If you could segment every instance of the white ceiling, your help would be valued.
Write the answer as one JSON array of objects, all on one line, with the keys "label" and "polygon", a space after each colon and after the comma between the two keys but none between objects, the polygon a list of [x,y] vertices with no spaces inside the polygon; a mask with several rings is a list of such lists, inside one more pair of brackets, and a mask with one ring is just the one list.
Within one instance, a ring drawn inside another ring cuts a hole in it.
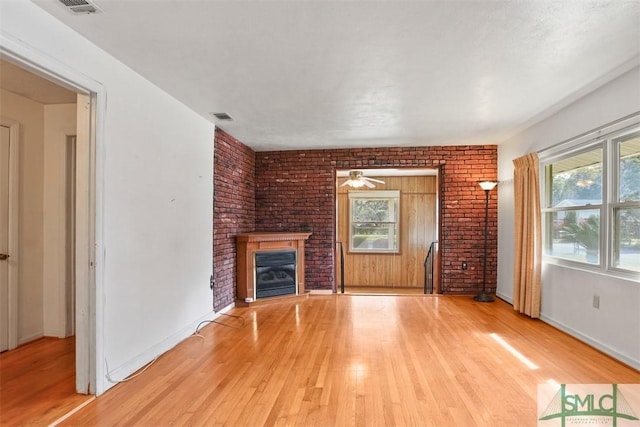
[{"label": "white ceiling", "polygon": [[21,68],[7,61],[0,59],[0,88],[17,94],[42,104],[59,104],[76,103],[77,99],[77,94],[32,73],[28,72]]},{"label": "white ceiling", "polygon": [[211,112],[227,112],[236,120],[218,125],[255,150],[462,144],[497,144],[607,80],[640,63],[640,1],[532,1],[435,1],[413,2],[228,1],[96,0],[101,13],[89,15],[72,15],[56,0],[34,0],[37,4],[212,122]]}]

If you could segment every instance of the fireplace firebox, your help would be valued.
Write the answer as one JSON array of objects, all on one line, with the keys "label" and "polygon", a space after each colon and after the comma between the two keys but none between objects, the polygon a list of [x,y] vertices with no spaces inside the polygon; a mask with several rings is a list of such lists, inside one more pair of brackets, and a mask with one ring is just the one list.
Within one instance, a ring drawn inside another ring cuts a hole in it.
[{"label": "fireplace firebox", "polygon": [[256,297],[261,298],[284,295],[296,294],[296,251],[268,251],[255,253],[255,263]]}]

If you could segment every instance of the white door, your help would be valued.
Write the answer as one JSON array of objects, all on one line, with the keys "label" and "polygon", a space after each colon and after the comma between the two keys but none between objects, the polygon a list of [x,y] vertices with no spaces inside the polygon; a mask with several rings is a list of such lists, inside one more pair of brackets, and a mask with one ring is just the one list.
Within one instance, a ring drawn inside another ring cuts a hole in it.
[{"label": "white door", "polygon": [[0,126],[0,229],[0,351],[6,351],[9,347],[8,339],[9,333],[9,312],[8,289],[9,285],[8,274],[8,263],[7,259],[9,244],[8,235],[9,237],[9,165],[10,129],[5,126]]}]

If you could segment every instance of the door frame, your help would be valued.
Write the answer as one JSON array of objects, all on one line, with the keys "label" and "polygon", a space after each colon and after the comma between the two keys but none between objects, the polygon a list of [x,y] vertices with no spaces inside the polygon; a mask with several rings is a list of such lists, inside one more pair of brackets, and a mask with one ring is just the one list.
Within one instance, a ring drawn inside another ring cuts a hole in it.
[{"label": "door frame", "polygon": [[9,156],[9,202],[8,225],[8,253],[12,256],[7,260],[8,276],[7,308],[8,314],[8,333],[7,338],[8,350],[14,350],[18,345],[18,290],[19,274],[18,263],[20,247],[19,244],[19,181],[20,141],[20,123],[7,117],[0,117],[0,124],[9,128],[10,135]]},{"label": "door frame", "polygon": [[[5,59],[31,72],[79,94],[78,105],[78,133],[83,132],[86,136],[81,143],[78,135],[76,177],[76,257],[75,264],[76,286],[76,392],[84,394],[100,394],[105,391],[104,367],[98,361],[103,360],[103,345],[104,327],[102,319],[103,307],[102,300],[96,296],[103,294],[103,279],[104,275],[103,262],[96,263],[96,253],[102,253],[103,232],[102,223],[103,165],[104,159],[103,148],[104,120],[106,109],[106,90],[101,84],[80,71],[72,68],[52,57],[20,40],[6,34],[0,33],[0,55]],[[86,107],[84,118],[80,115],[82,98]]]},{"label": "door frame", "polygon": [[[65,135],[64,159],[65,169],[64,167],[65,221],[65,278],[64,285],[59,289],[60,293],[60,301],[63,301],[58,314],[60,323],[62,325],[61,336],[66,338],[75,335],[75,248],[76,244],[75,231],[75,212],[76,202],[75,198],[76,184],[76,135]],[[78,106],[76,101],[76,115]]]},{"label": "door frame", "polygon": [[[343,166],[333,169],[334,181],[334,219],[333,223],[334,229],[334,280],[333,293],[344,291],[340,287],[340,280],[343,276],[340,253],[341,249],[345,255],[348,251],[348,242],[341,242],[339,233],[341,222],[339,203],[339,188],[343,183],[343,179],[348,176],[344,173],[354,169],[360,169],[371,172],[374,169],[379,176],[390,176],[399,177],[415,175],[414,170],[432,171],[434,173],[419,173],[416,175],[434,176],[436,180],[434,215],[434,240],[430,242],[426,242],[426,251],[428,251],[430,245],[435,242],[441,241],[441,185],[443,173],[442,167],[425,165],[408,165],[398,168],[399,167],[381,165],[371,168],[353,167]],[[434,256],[433,287],[433,294],[438,294],[442,292],[441,285],[442,281],[441,274],[441,263],[440,252],[437,244]],[[342,228],[349,228],[349,224],[345,224]],[[337,245],[340,244],[342,248]]]}]

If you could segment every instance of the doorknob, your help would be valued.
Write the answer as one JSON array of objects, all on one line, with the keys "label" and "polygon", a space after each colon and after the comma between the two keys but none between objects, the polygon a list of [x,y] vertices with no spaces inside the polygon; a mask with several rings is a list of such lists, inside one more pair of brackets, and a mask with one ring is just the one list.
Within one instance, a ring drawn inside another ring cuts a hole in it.
[{"label": "doorknob", "polygon": [[0,254],[0,260],[4,260],[8,259],[10,255],[6,254]]}]

